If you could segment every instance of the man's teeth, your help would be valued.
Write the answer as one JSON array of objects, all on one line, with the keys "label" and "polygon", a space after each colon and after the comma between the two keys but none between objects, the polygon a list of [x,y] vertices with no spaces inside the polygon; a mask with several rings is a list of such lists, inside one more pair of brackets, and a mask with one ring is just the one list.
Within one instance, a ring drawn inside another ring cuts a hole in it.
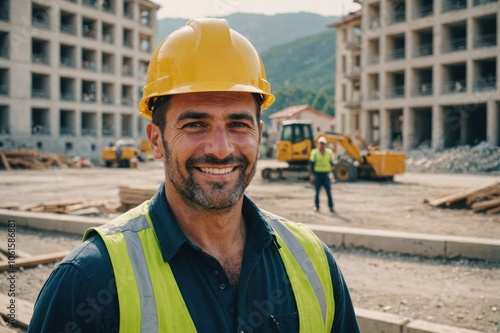
[{"label": "man's teeth", "polygon": [[223,169],[214,168],[201,168],[201,172],[202,171],[206,173],[217,174],[225,174],[230,172],[234,169],[230,167],[226,168],[221,168]]}]

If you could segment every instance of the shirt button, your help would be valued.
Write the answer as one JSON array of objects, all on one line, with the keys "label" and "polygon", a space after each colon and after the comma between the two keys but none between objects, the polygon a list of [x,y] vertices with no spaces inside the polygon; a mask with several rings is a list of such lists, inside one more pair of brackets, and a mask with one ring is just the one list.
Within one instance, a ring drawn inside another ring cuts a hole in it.
[{"label": "shirt button", "polygon": [[216,268],[215,270],[212,271],[214,272],[212,272],[214,276],[216,276],[220,273],[219,272]]},{"label": "shirt button", "polygon": [[225,290],[226,286],[224,283],[221,283],[219,286],[219,287],[221,290]]}]

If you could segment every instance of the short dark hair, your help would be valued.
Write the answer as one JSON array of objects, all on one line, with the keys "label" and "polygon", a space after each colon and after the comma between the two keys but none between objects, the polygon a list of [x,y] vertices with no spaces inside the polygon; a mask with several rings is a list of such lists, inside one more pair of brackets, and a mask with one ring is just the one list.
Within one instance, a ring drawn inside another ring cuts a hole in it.
[{"label": "short dark hair", "polygon": [[[149,100],[149,108],[152,113],[152,123],[159,127],[162,133],[166,127],[166,119],[165,115],[169,108],[171,100],[174,95],[165,95]],[[256,104],[256,112],[257,124],[259,124],[260,120],[261,106],[264,99],[262,95],[256,93],[252,93]]]}]

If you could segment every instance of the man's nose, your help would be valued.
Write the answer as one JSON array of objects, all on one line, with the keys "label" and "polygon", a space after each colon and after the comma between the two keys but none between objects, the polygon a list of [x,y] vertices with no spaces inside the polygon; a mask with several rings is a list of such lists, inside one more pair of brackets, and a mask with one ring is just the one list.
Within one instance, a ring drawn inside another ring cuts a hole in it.
[{"label": "man's nose", "polygon": [[223,159],[232,154],[234,150],[230,135],[227,131],[223,126],[216,126],[211,130],[206,142],[205,147],[205,153],[213,156],[219,159]]}]

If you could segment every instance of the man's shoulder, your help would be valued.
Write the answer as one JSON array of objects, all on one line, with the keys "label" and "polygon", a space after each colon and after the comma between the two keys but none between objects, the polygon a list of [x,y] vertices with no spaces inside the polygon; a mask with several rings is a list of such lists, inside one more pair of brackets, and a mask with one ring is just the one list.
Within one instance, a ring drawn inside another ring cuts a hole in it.
[{"label": "man's shoulder", "polygon": [[64,258],[60,263],[60,265],[64,264],[68,264],[76,267],[83,271],[98,267],[104,267],[111,264],[106,247],[101,237],[97,234],[92,234],[87,240],[71,251],[69,255]]}]

